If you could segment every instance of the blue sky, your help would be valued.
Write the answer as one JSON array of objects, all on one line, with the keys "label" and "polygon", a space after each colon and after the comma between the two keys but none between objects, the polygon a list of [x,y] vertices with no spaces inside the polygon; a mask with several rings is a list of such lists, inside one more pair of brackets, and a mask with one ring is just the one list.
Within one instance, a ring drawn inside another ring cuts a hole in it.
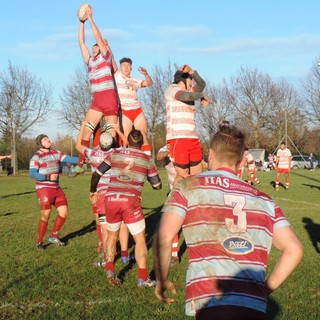
[{"label": "blue sky", "polygon": [[[141,65],[150,70],[156,66],[166,67],[169,62],[181,65],[187,63],[213,84],[218,84],[236,74],[240,67],[253,67],[271,75],[275,80],[284,78],[296,84],[307,74],[314,60],[318,58],[320,53],[320,41],[319,20],[320,0],[292,1],[227,0],[221,1],[210,0],[186,1],[165,0],[161,1],[103,1],[94,0],[89,2],[93,9],[93,16],[104,37],[108,39],[117,60],[127,55],[133,59],[133,76],[140,76],[136,69]],[[60,96],[62,88],[71,83],[74,72],[83,63],[77,41],[78,21],[76,13],[79,5],[85,1],[58,0],[54,1],[20,1],[6,1],[2,6],[4,12],[0,21],[0,51],[1,71],[7,69],[9,59],[12,64],[26,68],[47,83],[53,86],[56,97]],[[94,43],[88,22],[86,27],[87,43],[90,48]],[[51,137],[57,133],[57,128],[51,124],[45,124],[46,131]],[[29,134],[35,136],[44,130],[44,126],[39,126]]]}]

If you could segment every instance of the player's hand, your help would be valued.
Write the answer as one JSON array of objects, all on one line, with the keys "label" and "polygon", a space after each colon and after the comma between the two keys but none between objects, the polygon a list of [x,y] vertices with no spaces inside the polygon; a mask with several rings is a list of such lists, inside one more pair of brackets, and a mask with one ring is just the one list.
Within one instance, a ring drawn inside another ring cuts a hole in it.
[{"label": "player's hand", "polygon": [[181,71],[185,73],[190,73],[192,71],[193,73],[193,71],[189,65],[186,64],[182,66],[178,69]]},{"label": "player's hand", "polygon": [[201,163],[202,167],[206,169],[208,168],[208,163],[206,161],[202,160]]},{"label": "player's hand", "polygon": [[176,295],[176,290],[174,285],[171,281],[167,280],[163,282],[162,283],[158,281],[155,290],[155,294],[157,298],[167,304],[170,304],[174,302],[174,299],[169,297],[166,297],[164,294],[166,290],[170,291],[172,295]]},{"label": "player's hand", "polygon": [[124,137],[122,141],[122,143],[123,147],[127,148],[128,146],[128,141],[126,137]]},{"label": "player's hand", "polygon": [[86,9],[86,13],[89,17],[89,15],[92,16],[92,8],[89,4],[88,7]]},{"label": "player's hand", "polygon": [[201,99],[201,105],[204,107],[208,107],[209,105],[209,100],[208,96],[204,94],[202,98]]},{"label": "player's hand", "polygon": [[139,67],[138,70],[141,74],[146,75],[148,74],[147,70],[143,67]]},{"label": "player's hand", "polygon": [[57,173],[53,174],[51,174],[50,177],[50,181],[55,182],[58,180],[59,174]]},{"label": "player's hand", "polygon": [[170,144],[168,144],[166,145],[167,149],[167,153],[170,154]]},{"label": "player's hand", "polygon": [[92,193],[91,191],[90,194],[89,198],[92,204],[95,204],[97,201],[98,197],[97,192]]}]

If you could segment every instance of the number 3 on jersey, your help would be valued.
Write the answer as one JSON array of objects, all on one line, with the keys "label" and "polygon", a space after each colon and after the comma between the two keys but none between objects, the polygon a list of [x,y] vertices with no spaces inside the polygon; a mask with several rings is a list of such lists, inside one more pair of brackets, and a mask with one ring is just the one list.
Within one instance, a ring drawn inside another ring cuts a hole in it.
[{"label": "number 3 on jersey", "polygon": [[225,218],[226,227],[229,231],[233,233],[246,232],[247,226],[246,212],[243,209],[245,205],[245,197],[233,195],[224,195],[224,198],[225,204],[233,207],[232,212],[233,215],[238,217],[237,222],[238,223],[235,223],[235,219],[227,218]]}]

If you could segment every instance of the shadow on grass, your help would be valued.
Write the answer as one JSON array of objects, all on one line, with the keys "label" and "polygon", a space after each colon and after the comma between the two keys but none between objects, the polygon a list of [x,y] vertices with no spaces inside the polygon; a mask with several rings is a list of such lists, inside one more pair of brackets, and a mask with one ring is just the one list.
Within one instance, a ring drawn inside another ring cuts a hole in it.
[{"label": "shadow on grass", "polygon": [[18,278],[10,282],[4,287],[0,290],[0,296],[4,296],[10,288],[14,287],[17,284],[19,284],[24,281],[31,277],[33,274],[37,274],[41,271],[45,269],[50,265],[48,264],[47,264],[43,266],[35,269],[32,273],[26,275]]},{"label": "shadow on grass", "polygon": [[77,237],[82,236],[90,232],[92,232],[96,230],[96,223],[97,222],[93,221],[91,223],[85,226],[81,229],[77,231],[71,233],[67,235],[60,239],[62,241],[66,243],[67,244],[69,240],[74,238]]},{"label": "shadow on grass", "polygon": [[19,213],[17,212],[6,212],[8,213],[0,214],[0,217],[3,217],[13,215]]},{"label": "shadow on grass", "polygon": [[275,300],[270,297],[268,298],[267,311],[266,315],[267,315],[266,319],[269,320],[275,320],[279,318],[280,317],[278,317],[281,311],[281,307],[279,305]]},{"label": "shadow on grass", "polygon": [[[270,181],[269,185],[274,189],[276,188],[276,184],[275,181]],[[279,188],[281,188],[286,189],[285,185],[281,182],[279,182]]]},{"label": "shadow on grass", "polygon": [[[148,251],[151,247],[152,249],[153,242],[153,238],[155,234],[159,224],[161,216],[161,213],[162,205],[152,210],[154,211],[150,212],[146,218],[146,239]],[[178,250],[178,255],[180,261],[182,259],[181,258],[186,251],[187,247],[185,241],[183,241]],[[153,269],[151,270],[150,271],[150,275],[153,280],[155,277],[155,273]],[[182,229],[180,229],[179,234],[179,239],[182,232]]]},{"label": "shadow on grass", "polygon": [[309,176],[307,176],[303,174],[297,173],[291,170],[290,173],[290,174],[302,177],[312,181],[320,182],[320,180],[318,179],[313,178]]},{"label": "shadow on grass", "polygon": [[155,208],[146,216],[145,215],[146,225],[146,242],[148,250],[151,248],[152,248],[153,237],[155,233],[159,223],[160,222],[162,205]]},{"label": "shadow on grass", "polygon": [[309,184],[301,184],[303,185],[311,188],[311,189],[315,188],[320,190],[320,186],[313,185]]},{"label": "shadow on grass", "polygon": [[317,253],[320,253],[320,246],[319,248],[320,240],[320,224],[318,224],[314,223],[312,219],[307,217],[303,217],[302,220],[303,224],[304,222],[304,227],[308,233],[312,244],[314,247]]},{"label": "shadow on grass", "polygon": [[3,199],[11,197],[19,196],[29,194],[33,194],[35,193],[35,189],[34,191],[30,191],[21,193],[10,194],[2,196],[0,196],[0,199]]}]

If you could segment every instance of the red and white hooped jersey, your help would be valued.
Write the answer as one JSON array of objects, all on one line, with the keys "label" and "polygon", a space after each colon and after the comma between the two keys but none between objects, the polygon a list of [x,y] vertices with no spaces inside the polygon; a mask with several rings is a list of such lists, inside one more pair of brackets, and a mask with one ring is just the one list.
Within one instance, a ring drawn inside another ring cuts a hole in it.
[{"label": "red and white hooped jersey", "polygon": [[108,51],[104,57],[101,53],[95,58],[90,56],[87,62],[86,62],[88,70],[88,74],[92,93],[101,92],[108,90],[115,90],[113,78],[111,70],[112,70],[112,61],[110,52]]},{"label": "red and white hooped jersey", "polygon": [[124,110],[134,110],[140,108],[141,108],[141,106],[138,99],[138,94],[137,96],[138,89],[142,88],[142,84],[144,80],[130,77],[128,77],[124,76],[119,69],[115,74],[115,79],[116,81],[118,94],[121,102],[121,108]]},{"label": "red and white hooped jersey", "polygon": [[175,186],[161,212],[178,215],[184,219],[183,226],[183,232],[188,250],[189,263],[186,280],[186,314],[193,317],[197,310],[205,307],[227,305],[249,306],[254,309],[266,313],[267,301],[268,297],[265,283],[266,269],[268,257],[272,244],[273,232],[277,229],[290,225],[281,210],[270,197],[235,176],[235,173],[228,169],[220,168],[219,170],[209,171],[180,180]]},{"label": "red and white hooped jersey", "polygon": [[[60,164],[66,156],[61,151],[55,150],[50,149],[47,153],[39,149],[32,157],[30,161],[30,169],[35,169],[41,174],[45,176],[53,174],[59,174],[59,170]],[[51,188],[55,188],[59,187],[59,183],[52,181],[36,181],[36,190],[44,187]]]},{"label": "red and white hooped jersey", "polygon": [[187,104],[175,98],[177,93],[182,90],[177,84],[172,84],[165,90],[167,124],[166,140],[169,140],[181,138],[198,139],[198,136],[196,131],[195,114],[195,106],[191,104]]},{"label": "red and white hooped jersey", "polygon": [[291,151],[287,148],[283,149],[279,149],[277,152],[278,163],[277,167],[280,169],[289,169],[291,156],[292,156]]},{"label": "red and white hooped jersey", "polygon": [[[101,150],[99,146],[98,148],[93,149],[87,148],[84,149],[84,156],[88,158],[89,159],[92,171],[93,172],[96,170],[99,165],[112,150],[112,149],[105,151]],[[103,190],[108,188],[108,186],[110,179],[110,173],[106,171],[101,177],[97,186],[97,191]]]},{"label": "red and white hooped jersey", "polygon": [[119,148],[114,150],[105,158],[104,162],[112,169],[109,170],[110,174],[110,181],[107,193],[108,195],[113,194],[118,194],[141,197],[142,188],[146,179],[149,181],[152,186],[158,186],[161,182],[156,167],[151,157],[147,155],[141,150],[130,148]]}]

